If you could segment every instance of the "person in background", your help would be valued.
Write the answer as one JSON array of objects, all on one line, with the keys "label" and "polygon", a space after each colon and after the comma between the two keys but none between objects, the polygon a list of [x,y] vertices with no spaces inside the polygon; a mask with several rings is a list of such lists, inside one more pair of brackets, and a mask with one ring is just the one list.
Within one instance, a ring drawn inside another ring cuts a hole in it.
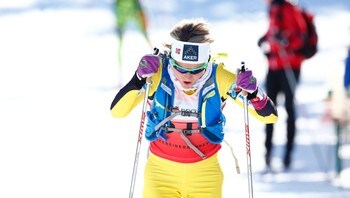
[{"label": "person in background", "polygon": [[273,103],[259,86],[251,70],[240,71],[234,73],[225,68],[224,63],[216,63],[211,57],[210,45],[214,40],[211,33],[209,25],[204,19],[198,19],[184,20],[175,25],[170,34],[172,42],[165,46],[169,48],[163,56],[157,56],[148,54],[142,57],[133,77],[116,95],[111,105],[111,112],[114,117],[121,118],[126,116],[143,100],[145,92],[143,88],[146,82],[146,78],[152,78],[148,97],[150,109],[147,113],[147,122],[145,136],[150,143],[149,148],[149,154],[144,173],[144,181],[143,198],[183,197],[204,198],[222,198],[223,174],[218,159],[218,152],[224,139],[224,131],[225,117],[222,111],[228,98],[242,104],[242,95],[247,95],[249,102],[250,113],[264,123],[274,123],[278,120],[276,108]]},{"label": "person in background", "polygon": [[[283,163],[285,171],[289,169],[292,161],[292,154],[294,146],[294,141],[296,133],[295,91],[299,82],[301,67],[304,60],[304,55],[295,52],[303,46],[303,41],[302,37],[299,33],[303,31],[306,27],[299,24],[297,18],[295,10],[295,5],[285,0],[264,0],[268,5],[269,23],[267,31],[258,41],[258,45],[267,58],[268,62],[268,69],[266,77],[266,93],[277,106],[277,94],[284,93],[284,105],[287,115],[287,140],[285,148]],[[273,138],[274,124],[266,124],[266,138],[265,143],[266,151],[265,156],[266,170],[271,172],[272,168],[273,144]]]},{"label": "person in background", "polygon": [[118,67],[118,73],[117,80],[121,83],[123,79],[123,62],[122,58],[123,52],[123,46],[125,35],[127,31],[128,25],[135,21],[139,29],[150,47],[152,46],[151,41],[149,35],[148,21],[148,17],[145,9],[140,0],[114,0],[114,5],[113,3],[115,15],[116,27],[118,42],[118,46],[117,50],[118,52],[117,56],[118,62],[117,61]]},{"label": "person in background", "polygon": [[345,62],[345,66],[344,81],[344,86],[347,91],[347,94],[349,98],[350,96],[350,45],[348,49],[348,54],[346,59]]},{"label": "person in background", "polygon": [[334,126],[334,130],[336,135],[335,150],[335,169],[336,177],[339,178],[344,168],[344,159],[340,152],[344,145],[350,142],[350,137],[348,128],[350,123],[350,91],[349,87],[350,81],[350,48],[348,48],[348,52],[347,56],[342,64],[338,65],[334,65],[334,69],[331,70],[328,76],[329,91],[326,100],[325,100],[327,105],[322,119],[322,123],[326,123],[331,122]]}]

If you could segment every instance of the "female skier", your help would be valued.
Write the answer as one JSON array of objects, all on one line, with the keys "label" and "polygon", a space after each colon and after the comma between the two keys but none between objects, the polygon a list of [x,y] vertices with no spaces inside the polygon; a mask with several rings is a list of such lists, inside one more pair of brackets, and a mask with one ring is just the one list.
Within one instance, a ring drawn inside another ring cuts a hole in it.
[{"label": "female skier", "polygon": [[144,181],[143,198],[174,198],[178,197],[207,198],[222,198],[223,175],[217,155],[224,137],[223,127],[226,122],[222,110],[228,97],[241,104],[244,93],[248,95],[250,114],[265,123],[275,123],[277,119],[277,112],[275,106],[266,94],[257,85],[256,79],[249,70],[233,73],[226,69],[223,63],[218,64],[211,59],[210,44],[214,41],[210,32],[209,25],[204,19],[183,20],[175,26],[170,33],[173,39],[172,43],[168,45],[169,53],[163,56],[147,55],[143,56],[134,75],[128,84],[123,87],[115,97],[111,105],[112,116],[119,118],[127,116],[129,112],[144,99],[144,86],[147,78],[151,78],[153,82],[150,86],[148,99],[150,103],[150,109],[147,113],[147,124],[145,136],[150,143],[149,152],[144,174]]}]

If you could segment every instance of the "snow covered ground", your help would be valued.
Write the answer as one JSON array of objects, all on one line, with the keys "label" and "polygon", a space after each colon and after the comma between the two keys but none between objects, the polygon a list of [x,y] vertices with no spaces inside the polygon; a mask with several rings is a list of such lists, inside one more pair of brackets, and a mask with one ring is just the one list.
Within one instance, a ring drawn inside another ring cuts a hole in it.
[{"label": "snow covered ground", "polygon": [[[109,108],[120,83],[125,83],[132,75],[141,56],[151,51],[145,40],[132,23],[125,38],[122,69],[117,66],[117,45],[111,1],[67,0],[42,1],[38,0],[15,0],[0,3],[0,186],[0,198],[33,198],[124,197],[128,196],[140,119],[141,105],[124,119],[115,119],[110,115]],[[344,198],[350,196],[350,159],[344,160],[344,169],[339,180],[335,180],[334,164],[335,160],[334,146],[336,138],[332,123],[324,122],[321,117],[326,107],[322,100],[326,97],[328,89],[327,79],[330,71],[341,68],[346,54],[346,48],[350,42],[350,14],[348,1],[337,1],[338,5],[334,7],[326,1],[320,1],[315,7],[308,6],[317,14],[316,21],[320,36],[320,52],[313,58],[305,62],[302,73],[302,79],[297,98],[301,112],[299,117],[293,168],[290,172],[264,176],[258,173],[264,169],[263,156],[264,126],[255,120],[250,121],[254,197]],[[145,0],[150,18],[150,37],[155,46],[161,46],[162,42],[168,39],[168,33],[172,25],[183,18],[203,16],[211,22],[217,39],[213,47],[213,52],[226,52],[230,55],[225,61],[229,68],[236,69],[242,60],[255,72],[259,80],[263,83],[266,70],[266,61],[256,45],[257,40],[266,29],[266,18],[264,4],[259,1],[252,1],[251,12],[230,1],[217,1],[214,5],[208,1],[158,1]],[[224,110],[228,121],[226,127],[226,140],[231,144],[239,161],[242,174],[235,173],[234,162],[228,146],[224,145],[219,154],[225,176],[224,197],[248,197],[248,183],[246,173],[245,141],[243,123],[243,111],[230,102]],[[285,113],[283,108],[279,107],[280,118],[275,135],[276,150],[274,158],[274,166],[280,170],[285,136],[284,127]],[[143,173],[148,143],[143,140],[135,191],[135,197],[141,197]],[[246,1],[241,1],[245,6],[249,6]]]}]

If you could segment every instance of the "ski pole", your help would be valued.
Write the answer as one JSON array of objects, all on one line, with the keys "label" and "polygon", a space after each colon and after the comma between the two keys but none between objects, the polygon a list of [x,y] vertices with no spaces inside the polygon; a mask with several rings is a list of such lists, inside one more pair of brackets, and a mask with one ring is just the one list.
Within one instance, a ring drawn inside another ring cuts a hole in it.
[{"label": "ski pole", "polygon": [[[146,79],[146,85],[144,98],[143,103],[141,118],[137,143],[133,168],[131,183],[130,187],[129,198],[133,198],[134,190],[136,179],[137,171],[138,167],[138,163],[140,154],[141,145],[143,134],[145,123],[146,114],[147,108],[147,103],[149,92],[151,82],[151,78],[149,77],[147,78]],[[160,49],[154,48],[154,55],[160,55],[159,50]]]},{"label": "ski pole", "polygon": [[[250,140],[249,126],[248,109],[248,104],[247,93],[243,93],[244,99],[244,113],[245,131],[246,144],[247,162],[247,168],[248,182],[249,198],[253,198],[253,187],[252,174],[251,159]],[[245,72],[245,64],[243,61],[241,64],[241,68],[240,72]]]},{"label": "ski pole", "polygon": [[151,79],[147,77],[146,82],[146,87],[145,94],[143,102],[142,112],[141,116],[141,120],[140,124],[136,150],[134,162],[132,176],[131,184],[130,187],[129,198],[133,198],[135,184],[137,171],[139,158],[140,154],[141,144],[144,128],[146,115],[147,107],[147,103],[149,91],[149,88],[151,83]]}]

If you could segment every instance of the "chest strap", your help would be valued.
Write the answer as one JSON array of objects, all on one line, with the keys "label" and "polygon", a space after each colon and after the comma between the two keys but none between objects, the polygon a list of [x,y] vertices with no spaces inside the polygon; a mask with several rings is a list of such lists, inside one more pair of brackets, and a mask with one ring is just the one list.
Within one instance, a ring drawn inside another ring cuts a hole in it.
[{"label": "chest strap", "polygon": [[202,129],[179,129],[166,126],[165,124],[173,118],[179,115],[184,116],[193,117],[197,117],[197,118],[201,115],[195,110],[185,109],[181,109],[181,110],[177,107],[170,107],[166,110],[171,112],[171,115],[167,117],[155,126],[155,131],[161,130],[159,131],[175,132],[179,132],[180,136],[191,149],[199,155],[202,159],[206,159],[206,155],[199,150],[196,146],[192,144],[190,140],[185,136],[190,135],[193,133],[200,133]]},{"label": "chest strap", "polygon": [[195,110],[185,109],[181,109],[181,110],[177,107],[170,107],[166,110],[171,112],[171,115],[167,117],[156,125],[155,127],[155,131],[157,131],[164,125],[169,121],[175,117],[179,115],[183,116],[192,117],[197,117],[197,118],[201,115]]},{"label": "chest strap", "polygon": [[168,132],[176,132],[180,133],[180,136],[191,149],[195,152],[203,159],[207,158],[206,157],[206,155],[202,152],[194,145],[191,142],[186,136],[191,135],[193,134],[191,133],[200,133],[201,131],[201,129],[178,129],[164,126],[159,129],[164,130]]}]

